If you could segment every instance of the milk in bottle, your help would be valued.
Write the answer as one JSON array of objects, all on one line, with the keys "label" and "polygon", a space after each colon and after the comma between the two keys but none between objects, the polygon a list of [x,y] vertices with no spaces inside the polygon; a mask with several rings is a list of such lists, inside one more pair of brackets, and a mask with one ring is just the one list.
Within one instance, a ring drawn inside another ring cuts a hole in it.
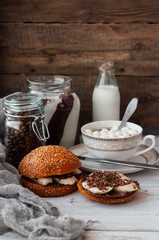
[{"label": "milk in bottle", "polygon": [[119,90],[114,74],[114,65],[111,61],[107,63],[103,63],[99,68],[100,72],[99,78],[94,89],[92,98],[92,102],[93,110],[92,108],[93,114],[93,121],[106,120],[119,120],[120,114],[120,95]]}]

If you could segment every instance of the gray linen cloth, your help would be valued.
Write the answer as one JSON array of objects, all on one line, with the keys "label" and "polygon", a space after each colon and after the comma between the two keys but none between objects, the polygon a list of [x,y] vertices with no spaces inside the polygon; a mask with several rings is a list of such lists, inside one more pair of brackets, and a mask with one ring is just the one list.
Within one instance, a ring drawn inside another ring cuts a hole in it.
[{"label": "gray linen cloth", "polygon": [[[83,221],[74,219],[68,216],[64,216],[60,215],[59,210],[55,207],[41,198],[37,196],[29,190],[22,187],[19,183],[19,179],[20,177],[18,171],[12,166],[5,161],[5,151],[4,146],[0,143],[0,235],[3,234],[2,238],[0,236],[0,239],[19,239],[40,240],[78,240],[82,239],[85,233],[86,223]],[[12,237],[8,238],[7,237],[12,229]]]}]

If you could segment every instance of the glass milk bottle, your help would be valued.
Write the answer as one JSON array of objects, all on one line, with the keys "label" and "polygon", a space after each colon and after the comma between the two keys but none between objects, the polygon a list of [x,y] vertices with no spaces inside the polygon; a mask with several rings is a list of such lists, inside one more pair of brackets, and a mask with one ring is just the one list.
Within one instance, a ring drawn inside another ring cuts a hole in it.
[{"label": "glass milk bottle", "polygon": [[106,63],[103,63],[99,68],[100,73],[99,78],[95,86],[93,93],[92,99],[92,103],[93,109],[92,108],[93,116],[93,121],[108,120],[119,120],[120,116],[120,94],[118,86],[115,78],[114,71],[114,63],[110,62]]},{"label": "glass milk bottle", "polygon": [[65,76],[55,75],[57,76],[33,76],[28,78],[27,80],[29,91],[30,93],[35,94],[39,96],[43,99],[44,107],[45,122],[48,126],[50,137],[45,144],[49,145],[51,144],[63,146],[69,148],[75,144],[75,142],[78,138],[78,125],[80,106],[80,101],[76,93],[71,91],[71,77]]}]

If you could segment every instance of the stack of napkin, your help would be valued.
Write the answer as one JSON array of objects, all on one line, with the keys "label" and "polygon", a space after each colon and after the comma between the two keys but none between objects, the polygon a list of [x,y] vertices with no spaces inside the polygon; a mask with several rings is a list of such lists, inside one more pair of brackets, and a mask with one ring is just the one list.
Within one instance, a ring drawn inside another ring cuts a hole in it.
[{"label": "stack of napkin", "polygon": [[78,240],[83,239],[85,232],[86,225],[84,221],[74,219],[68,216],[62,216],[57,208],[36,195],[27,189],[22,187],[19,182],[20,177],[18,172],[15,168],[5,161],[5,151],[4,146],[0,143],[0,235],[4,234],[1,239],[18,239],[41,240]]}]

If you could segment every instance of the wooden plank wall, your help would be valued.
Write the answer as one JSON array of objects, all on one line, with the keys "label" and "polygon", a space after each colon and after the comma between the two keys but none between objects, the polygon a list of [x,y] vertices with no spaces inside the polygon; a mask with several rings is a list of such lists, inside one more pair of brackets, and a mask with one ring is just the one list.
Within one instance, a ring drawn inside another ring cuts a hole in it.
[{"label": "wooden plank wall", "polygon": [[78,95],[81,101],[81,108],[80,125],[91,120],[91,100],[93,88],[98,76],[98,66],[101,62],[110,61],[115,61],[116,77],[120,89],[121,97],[121,117],[123,114],[126,106],[131,98],[135,96],[139,98],[139,103],[138,108],[131,120],[142,125],[145,129],[152,128],[154,131],[159,130],[159,0],[100,0],[96,1],[80,0],[56,0],[52,1],[46,0],[1,0],[0,5],[0,48],[1,52],[0,61],[0,97],[2,97],[16,91],[27,91],[26,81],[27,75],[54,74],[62,74],[72,76],[72,87]]}]

